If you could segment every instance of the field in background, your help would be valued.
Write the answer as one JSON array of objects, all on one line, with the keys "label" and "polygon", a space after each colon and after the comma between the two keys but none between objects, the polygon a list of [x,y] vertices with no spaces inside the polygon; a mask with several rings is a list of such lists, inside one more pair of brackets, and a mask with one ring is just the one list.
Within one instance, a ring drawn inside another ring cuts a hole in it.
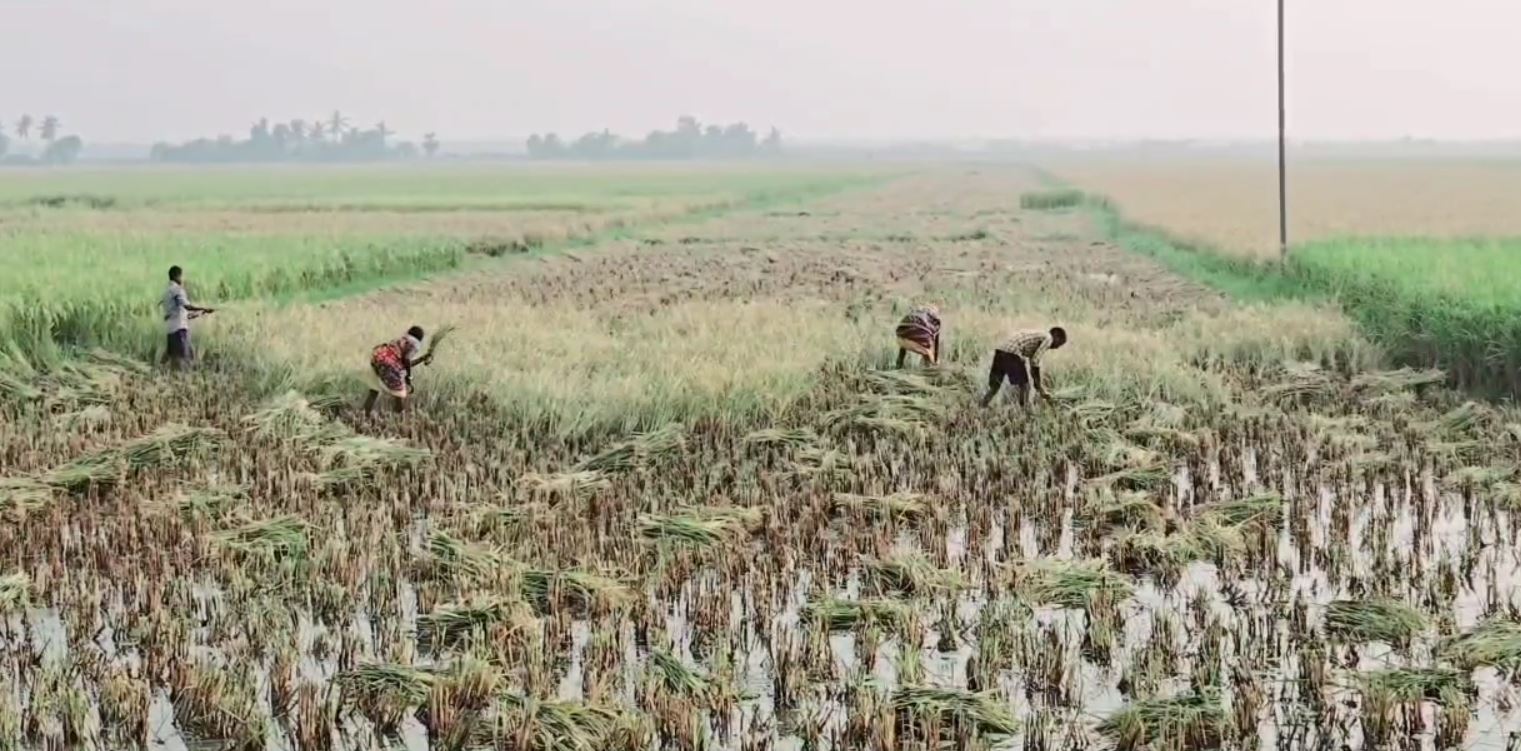
[{"label": "field in background", "polygon": [[[1394,370],[1342,312],[1313,300],[1232,300],[1106,238],[1081,194],[1037,192],[1043,182],[1022,168],[929,166],[864,189],[626,228],[558,252],[472,262],[471,272],[294,298],[253,290],[195,329],[206,358],[188,374],[168,374],[115,352],[86,351],[35,366],[0,355],[0,749],[183,748],[457,751],[856,750],[1397,748],[1501,750],[1521,718],[1514,673],[1521,664],[1521,464],[1521,408],[1469,402],[1430,370]],[[358,379],[370,348],[412,324],[457,326],[417,378],[412,412],[363,414]],[[1059,324],[1072,336],[1044,362],[1054,398],[1027,412],[1005,398],[980,408],[992,347],[1015,329]],[[946,323],[941,364],[893,369],[894,325],[912,303],[937,302]]]},{"label": "field in background", "polygon": [[[1290,158],[1290,239],[1296,245],[1346,237],[1392,237],[1451,238],[1521,236],[1521,160],[1443,160],[1423,159],[1294,161]],[[1277,169],[1273,161],[1241,158],[1183,159],[1053,160],[1044,165],[1058,179],[1114,201],[1132,222],[1160,229],[1179,241],[1246,259],[1276,259],[1278,252]]]},{"label": "field in background", "polygon": [[745,206],[820,195],[874,179],[868,170],[754,165],[675,167],[517,167],[460,165],[433,167],[142,169],[12,172],[0,179],[0,261],[15,271],[0,277],[0,333],[27,352],[43,351],[54,343],[105,344],[148,342],[157,298],[170,264],[184,265],[193,296],[215,302],[282,296],[420,275],[490,258],[575,242],[645,224]]},{"label": "field in background", "polygon": [[1362,324],[1365,331],[1403,363],[1444,368],[1462,386],[1521,396],[1521,249],[1521,161],[1442,160],[1412,159],[1376,161],[1330,160],[1290,164],[1291,255],[1287,267],[1261,268],[1255,263],[1277,261],[1276,167],[1270,161],[1216,160],[1052,162],[1052,175],[1108,202],[1098,210],[1116,237],[1174,261],[1174,267],[1235,291],[1257,296],[1282,294],[1332,297]]}]

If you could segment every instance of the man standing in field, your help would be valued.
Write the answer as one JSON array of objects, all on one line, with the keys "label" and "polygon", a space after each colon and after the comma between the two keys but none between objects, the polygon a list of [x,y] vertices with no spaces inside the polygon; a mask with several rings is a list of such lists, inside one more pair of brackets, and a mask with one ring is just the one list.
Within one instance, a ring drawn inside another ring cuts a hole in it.
[{"label": "man standing in field", "polygon": [[988,390],[981,403],[983,407],[988,406],[1006,379],[1018,389],[1021,406],[1034,406],[1029,387],[1033,380],[1034,392],[1046,399],[1051,398],[1041,379],[1041,361],[1046,351],[1060,348],[1067,342],[1066,331],[1060,327],[1054,327],[1047,331],[1022,331],[1013,335],[996,349],[988,381]]},{"label": "man standing in field", "polygon": [[191,304],[183,284],[183,273],[181,267],[174,265],[169,270],[170,283],[162,298],[163,314],[167,336],[166,349],[160,363],[169,363],[175,370],[183,370],[194,358],[194,351],[190,340],[189,321],[192,317],[213,312],[211,308],[199,307]]}]

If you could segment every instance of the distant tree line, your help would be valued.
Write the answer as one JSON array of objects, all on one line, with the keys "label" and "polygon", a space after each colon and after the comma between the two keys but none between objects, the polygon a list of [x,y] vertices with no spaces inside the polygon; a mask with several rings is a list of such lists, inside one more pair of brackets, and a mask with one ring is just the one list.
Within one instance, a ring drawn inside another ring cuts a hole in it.
[{"label": "distant tree line", "polygon": [[83,142],[77,135],[62,135],[62,122],[57,116],[48,115],[39,120],[30,115],[22,115],[14,124],[14,134],[19,141],[30,142],[34,135],[45,144],[40,155],[20,154],[10,154],[11,139],[5,133],[4,119],[0,117],[0,164],[8,165],[69,164],[76,160],[83,148]]},{"label": "distant tree line", "polygon": [[553,133],[532,135],[527,142],[527,152],[530,158],[541,159],[607,160],[612,159],[711,159],[761,157],[779,154],[782,146],[781,133],[773,127],[763,139],[744,122],[723,126],[714,124],[704,125],[689,115],[678,119],[675,129],[670,131],[654,130],[641,140],[625,139],[606,130],[587,133],[568,143]]},{"label": "distant tree line", "polygon": [[383,120],[367,130],[356,127],[340,111],[334,111],[329,117],[310,120],[298,119],[274,123],[264,117],[251,125],[247,140],[225,135],[215,139],[201,138],[178,144],[159,142],[152,147],[149,158],[154,161],[192,163],[245,162],[354,162],[433,157],[441,146],[435,133],[426,133],[420,143],[393,140],[394,133]]}]

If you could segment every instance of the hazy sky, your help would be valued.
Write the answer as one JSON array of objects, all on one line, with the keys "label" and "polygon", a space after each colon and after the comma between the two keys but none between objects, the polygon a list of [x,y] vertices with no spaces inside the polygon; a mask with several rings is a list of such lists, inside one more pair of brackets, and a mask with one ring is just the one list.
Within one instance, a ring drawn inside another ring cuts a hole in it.
[{"label": "hazy sky", "polygon": [[[238,134],[256,117],[314,119],[338,108],[365,126],[382,119],[408,137],[433,128],[446,140],[513,137],[543,129],[572,134],[605,126],[631,136],[669,125],[678,114],[775,126],[796,137],[1038,136],[1043,137],[1270,137],[1274,132],[1274,0],[218,0],[0,0],[0,115],[10,127],[21,112],[59,114],[67,130],[97,142]],[[1521,49],[1514,40],[1521,9],[1513,0],[1289,0],[1290,131],[1303,138],[1521,136]]]}]

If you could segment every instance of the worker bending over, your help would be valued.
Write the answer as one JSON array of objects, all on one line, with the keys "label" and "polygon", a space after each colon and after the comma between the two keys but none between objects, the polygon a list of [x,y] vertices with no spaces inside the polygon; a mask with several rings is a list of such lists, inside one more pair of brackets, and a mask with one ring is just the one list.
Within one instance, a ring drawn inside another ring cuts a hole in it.
[{"label": "worker bending over", "polygon": [[1030,388],[1033,381],[1034,392],[1049,400],[1050,396],[1043,383],[1041,373],[1042,358],[1048,350],[1059,349],[1067,342],[1066,331],[1060,327],[1054,327],[1047,331],[1032,330],[1017,332],[996,348],[988,380],[988,390],[982,401],[982,406],[988,406],[1006,380],[1018,389],[1020,405],[1033,406],[1033,398]]},{"label": "worker bending over", "polygon": [[938,309],[935,305],[925,305],[913,308],[900,322],[895,331],[899,347],[896,364],[901,370],[909,351],[915,352],[923,357],[925,364],[933,365],[938,363],[940,352],[940,340],[941,322]]}]

